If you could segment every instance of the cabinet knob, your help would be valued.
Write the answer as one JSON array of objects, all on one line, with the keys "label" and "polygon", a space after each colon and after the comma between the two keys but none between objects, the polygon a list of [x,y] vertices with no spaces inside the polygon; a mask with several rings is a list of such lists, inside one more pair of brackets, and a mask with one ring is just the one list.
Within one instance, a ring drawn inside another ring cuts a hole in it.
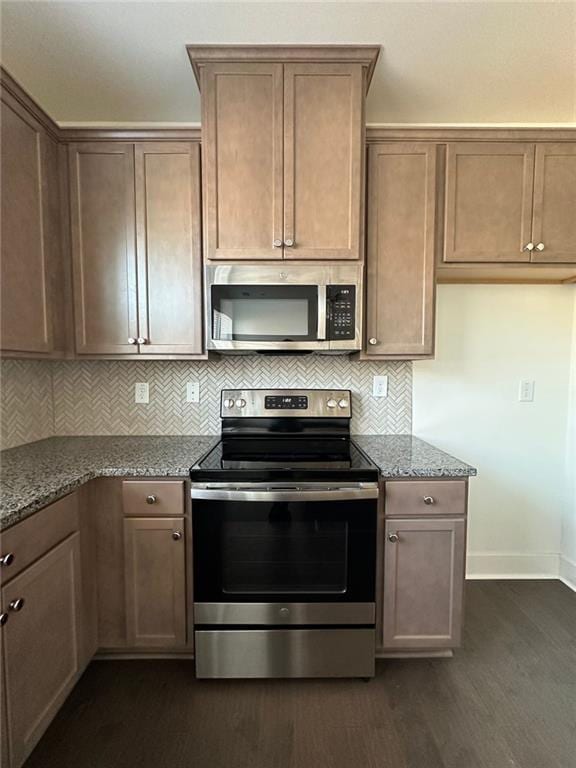
[{"label": "cabinet knob", "polygon": [[138,337],[137,342],[138,344],[142,345],[147,343],[147,339],[143,337]]},{"label": "cabinet knob", "polygon": [[15,558],[14,554],[12,553],[8,553],[0,557],[0,567],[6,567],[12,564]]},{"label": "cabinet knob", "polygon": [[278,248],[282,246],[282,240],[280,239],[275,239],[273,242],[273,247]]},{"label": "cabinet knob", "polygon": [[128,343],[132,345],[134,345],[137,343],[137,339],[133,337],[129,337],[128,339]]},{"label": "cabinet knob", "polygon": [[182,539],[182,535],[183,535],[181,531],[174,531],[172,534],[172,536],[173,540],[178,541]]},{"label": "cabinet knob", "polygon": [[434,504],[436,502],[435,501],[434,497],[430,496],[424,496],[423,499],[425,504],[430,505]]},{"label": "cabinet knob", "polygon": [[24,606],[25,602],[24,598],[16,598],[9,603],[9,610],[16,612],[19,612]]},{"label": "cabinet knob", "polygon": [[537,250],[541,252],[542,251],[546,248],[545,247],[544,243],[540,242],[535,246]]},{"label": "cabinet knob", "polygon": [[532,251],[535,247],[535,245],[531,242],[530,242],[524,246],[523,250],[526,251]]},{"label": "cabinet knob", "polygon": [[149,504],[153,504],[157,503],[157,496],[153,494],[151,494],[146,497],[146,503]]},{"label": "cabinet knob", "polygon": [[0,613],[0,626],[4,626],[7,622],[9,618],[9,614],[5,612],[1,612],[3,613]]},{"label": "cabinet knob", "polygon": [[393,532],[389,534],[388,539],[389,541],[393,543],[397,543],[399,541],[399,537],[398,533],[394,532]]},{"label": "cabinet knob", "polygon": [[294,240],[292,239],[287,239],[284,241],[284,245],[287,247],[293,247],[294,245]]},{"label": "cabinet knob", "polygon": [[369,344],[372,345],[376,345],[378,342],[377,338],[370,338],[369,340]]}]

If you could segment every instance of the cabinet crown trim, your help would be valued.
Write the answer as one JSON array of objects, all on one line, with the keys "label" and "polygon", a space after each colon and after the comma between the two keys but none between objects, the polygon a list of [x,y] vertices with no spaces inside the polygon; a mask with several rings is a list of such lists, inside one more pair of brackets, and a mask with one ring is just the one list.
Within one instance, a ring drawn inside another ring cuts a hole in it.
[{"label": "cabinet crown trim", "polygon": [[207,64],[237,62],[314,63],[356,63],[366,67],[366,91],[368,90],[381,49],[380,44],[368,45],[347,45],[325,44],[320,45],[187,45],[186,47],[198,86],[201,89],[201,68]]}]

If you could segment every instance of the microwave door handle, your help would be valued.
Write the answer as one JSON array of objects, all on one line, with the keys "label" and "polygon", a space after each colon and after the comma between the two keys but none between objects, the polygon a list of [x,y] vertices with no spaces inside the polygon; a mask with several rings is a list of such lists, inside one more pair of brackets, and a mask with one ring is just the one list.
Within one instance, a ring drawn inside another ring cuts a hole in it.
[{"label": "microwave door handle", "polygon": [[317,340],[326,340],[327,336],[327,290],[325,285],[318,285],[318,317]]}]

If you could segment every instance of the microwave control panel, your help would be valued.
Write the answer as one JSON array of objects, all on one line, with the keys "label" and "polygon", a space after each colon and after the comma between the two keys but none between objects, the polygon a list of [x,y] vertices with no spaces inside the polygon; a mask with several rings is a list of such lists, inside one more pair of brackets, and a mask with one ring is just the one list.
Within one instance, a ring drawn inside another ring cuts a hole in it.
[{"label": "microwave control panel", "polygon": [[355,338],[356,331],[355,324],[356,302],[356,285],[327,285],[327,336],[329,340],[346,340]]}]

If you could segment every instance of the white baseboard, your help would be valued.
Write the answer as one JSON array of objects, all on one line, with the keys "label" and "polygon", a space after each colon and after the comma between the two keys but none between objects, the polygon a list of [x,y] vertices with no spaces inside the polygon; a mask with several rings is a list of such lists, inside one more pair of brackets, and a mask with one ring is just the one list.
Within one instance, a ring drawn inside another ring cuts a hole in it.
[{"label": "white baseboard", "polygon": [[576,562],[564,555],[560,555],[559,576],[561,581],[573,590],[576,591]]},{"label": "white baseboard", "polygon": [[467,554],[467,561],[466,578],[471,580],[490,579],[558,579],[576,592],[576,563],[566,556],[554,553],[507,553],[477,552]]},{"label": "white baseboard", "polygon": [[497,553],[480,552],[476,553],[469,553],[467,557],[467,578],[476,579],[495,579],[499,578],[510,579],[534,579],[559,578],[560,569],[559,554],[553,553]]}]

